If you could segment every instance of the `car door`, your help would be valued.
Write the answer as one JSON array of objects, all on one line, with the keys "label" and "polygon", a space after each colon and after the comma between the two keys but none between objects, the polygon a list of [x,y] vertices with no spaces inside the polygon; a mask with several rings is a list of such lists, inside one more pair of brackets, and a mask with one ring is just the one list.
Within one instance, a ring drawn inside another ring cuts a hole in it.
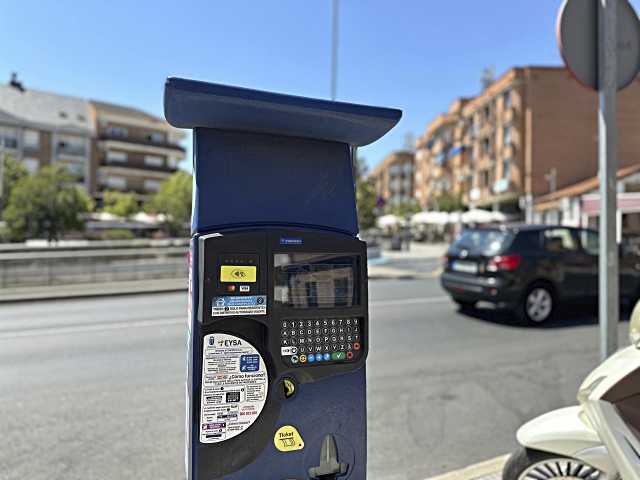
[{"label": "car door", "polygon": [[585,229],[580,229],[576,231],[579,238],[580,248],[588,263],[587,272],[585,272],[584,277],[585,292],[590,296],[597,297],[598,293],[599,279],[598,281],[599,261],[599,239],[598,234],[596,231]]},{"label": "car door", "polygon": [[[543,230],[543,248],[545,252],[545,263],[548,270],[548,274],[555,283],[560,296],[566,298],[577,298],[595,294],[597,290],[597,269],[594,273],[594,266],[597,267],[597,260],[595,264],[582,250],[579,246],[579,240],[574,230],[566,227],[554,227]],[[596,283],[592,284],[595,273]]]}]

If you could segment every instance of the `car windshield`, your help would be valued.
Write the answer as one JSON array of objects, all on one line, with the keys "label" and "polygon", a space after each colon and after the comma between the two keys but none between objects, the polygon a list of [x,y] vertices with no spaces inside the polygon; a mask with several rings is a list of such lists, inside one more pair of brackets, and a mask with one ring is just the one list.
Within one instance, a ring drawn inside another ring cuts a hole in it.
[{"label": "car windshield", "polygon": [[473,254],[480,255],[495,255],[500,253],[506,249],[512,239],[513,234],[499,230],[479,229],[474,230],[470,229],[462,232],[452,245],[452,250],[457,251],[464,249]]}]

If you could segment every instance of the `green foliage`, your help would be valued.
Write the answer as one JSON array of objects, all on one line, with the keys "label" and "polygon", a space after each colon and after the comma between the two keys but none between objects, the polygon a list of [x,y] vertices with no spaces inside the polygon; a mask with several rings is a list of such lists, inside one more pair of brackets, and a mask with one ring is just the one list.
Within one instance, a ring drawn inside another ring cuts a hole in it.
[{"label": "green foliage", "polygon": [[462,211],[465,207],[463,202],[461,196],[453,194],[449,192],[443,192],[431,202],[430,209],[435,210],[446,212]]},{"label": "green foliage", "polygon": [[181,235],[185,233],[184,225],[189,222],[191,214],[192,188],[192,176],[188,173],[183,171],[179,171],[170,176],[160,187],[159,191],[151,198],[146,206],[147,211],[151,213],[162,214],[166,215],[165,226],[170,235]]},{"label": "green foliage", "polygon": [[104,206],[103,210],[119,217],[127,219],[140,211],[140,208],[137,200],[135,194],[115,191],[105,191],[103,197]]},{"label": "green foliage", "polygon": [[401,217],[407,217],[419,212],[422,210],[420,204],[415,200],[408,200],[410,201],[404,202],[399,205],[389,208],[389,213]]},{"label": "green foliage", "polygon": [[21,178],[13,187],[6,207],[3,212],[3,218],[9,231],[10,239],[14,241],[22,241],[28,238],[45,238],[50,241],[58,240],[65,232],[84,229],[84,214],[88,213],[93,207],[91,200],[83,190],[72,184],[72,177],[61,168],[49,166],[43,168],[34,175]]},{"label": "green foliage", "polygon": [[354,168],[356,192],[356,199],[359,228],[363,230],[375,227],[376,221],[376,200],[377,202],[375,187],[370,179],[366,179],[366,162],[362,157],[357,157],[355,163]]},{"label": "green foliage", "polygon": [[132,231],[125,229],[111,229],[105,231],[100,234],[99,238],[102,240],[128,240],[136,238]]},{"label": "green foliage", "polygon": [[2,194],[0,200],[0,214],[10,198],[11,192],[14,187],[18,182],[20,180],[28,175],[28,173],[24,166],[11,156],[6,154],[0,168],[2,168],[2,188],[1,190]]}]

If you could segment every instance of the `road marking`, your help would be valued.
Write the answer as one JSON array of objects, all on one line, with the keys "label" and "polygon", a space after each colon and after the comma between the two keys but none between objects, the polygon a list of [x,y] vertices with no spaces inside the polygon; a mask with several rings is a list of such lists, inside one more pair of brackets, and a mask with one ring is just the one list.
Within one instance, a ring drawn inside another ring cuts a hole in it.
[{"label": "road marking", "polygon": [[450,301],[449,296],[445,295],[439,295],[441,296],[425,297],[421,297],[400,299],[388,300],[374,301],[370,302],[370,307],[383,307],[401,305],[417,304],[432,303],[439,303],[443,302]]},{"label": "road marking", "polygon": [[82,325],[35,328],[24,330],[0,332],[0,340],[39,336],[67,334],[84,333],[100,331],[117,330],[132,328],[141,328],[176,325],[185,323],[184,319],[162,319],[160,320],[144,320]]},{"label": "road marking", "polygon": [[[144,328],[162,326],[169,326],[183,324],[185,319],[170,319],[146,320],[101,323],[97,324],[45,327],[40,327],[22,330],[0,331],[0,340],[39,336],[43,336],[84,333],[135,328]],[[374,301],[370,302],[370,307],[384,307],[403,306],[415,304],[426,304],[448,302],[450,297],[443,295],[438,296]]]}]

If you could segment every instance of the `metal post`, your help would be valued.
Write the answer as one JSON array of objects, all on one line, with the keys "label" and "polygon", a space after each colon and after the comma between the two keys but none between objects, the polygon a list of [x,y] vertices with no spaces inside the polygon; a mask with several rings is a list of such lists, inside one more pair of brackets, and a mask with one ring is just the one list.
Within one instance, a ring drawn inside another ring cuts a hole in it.
[{"label": "metal post", "polygon": [[617,135],[616,112],[617,72],[617,57],[616,46],[617,32],[616,9],[618,0],[598,0],[598,56],[599,102],[598,120],[599,138],[600,210],[599,290],[600,353],[602,361],[617,350],[617,332],[619,311],[618,249],[616,240],[617,178]]},{"label": "metal post", "polygon": [[331,69],[331,99],[335,101],[337,92],[337,79],[338,45],[338,32],[339,26],[338,22],[339,12],[339,0],[333,0],[332,5],[332,46]]}]

